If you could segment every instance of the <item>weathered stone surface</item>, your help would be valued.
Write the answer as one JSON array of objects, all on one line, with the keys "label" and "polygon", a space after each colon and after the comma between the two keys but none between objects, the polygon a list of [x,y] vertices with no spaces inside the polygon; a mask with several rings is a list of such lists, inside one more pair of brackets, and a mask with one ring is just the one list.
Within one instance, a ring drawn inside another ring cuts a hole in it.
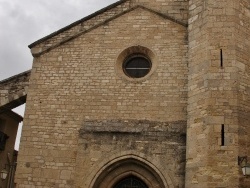
[{"label": "weathered stone surface", "polygon": [[9,78],[2,81],[0,81],[0,113],[2,113],[18,106],[25,103],[29,84],[30,75],[30,71],[26,71],[26,72],[19,74]]},{"label": "weathered stone surface", "polygon": [[[116,17],[111,19],[95,28],[44,53],[34,59],[33,67],[27,100],[22,139],[19,152],[20,156],[16,179],[18,186],[35,186],[42,185],[47,188],[47,184],[57,182],[54,186],[65,187],[71,186],[82,187],[91,187],[91,181],[101,167],[101,156],[108,162],[114,161],[114,157],[122,157],[121,153],[128,157],[137,156],[137,160],[150,161],[151,168],[155,170],[170,187],[184,187],[185,134],[186,120],[187,90],[187,29],[185,25],[178,22],[154,11],[160,8],[158,2],[150,3],[150,9],[135,4],[133,8]],[[135,46],[141,46],[136,53],[145,52],[140,50],[149,48],[156,58],[152,59],[152,63],[157,65],[150,76],[140,81],[125,79],[116,70],[117,58],[122,51],[130,49]],[[22,170],[28,161],[34,170],[43,169],[43,170],[56,169],[56,176],[33,179],[34,172],[23,175]],[[27,152],[34,149],[37,153]],[[71,171],[70,178],[65,176]],[[42,42],[33,48],[46,43]],[[163,172],[156,171],[159,167]],[[136,122],[130,125],[132,119]],[[75,33],[69,31],[70,35]],[[85,126],[83,130],[83,121]],[[116,7],[113,11],[120,7]]]},{"label": "weathered stone surface", "polygon": [[[86,186],[92,183],[92,176],[100,171],[100,164],[104,165],[107,160],[113,160],[118,157],[125,157],[132,154],[136,156],[139,156],[151,161],[163,174],[171,176],[178,181],[180,187],[185,186],[180,182],[183,181],[185,164],[186,123],[185,121],[169,122],[163,122],[143,120],[93,120],[84,122],[80,132],[77,160],[78,165],[76,169],[79,173],[76,174],[77,186],[85,185]],[[80,170],[88,168],[88,173]],[[175,184],[172,182],[167,182],[170,184]]]},{"label": "weathered stone surface", "polygon": [[188,2],[190,7],[189,24],[189,81],[188,114],[187,147],[186,182],[186,187],[198,188],[203,187],[249,187],[250,183],[248,179],[243,179],[237,161],[238,156],[250,155],[249,146],[250,142],[249,137],[249,117],[250,113],[249,102],[250,98],[249,85],[250,87],[249,70],[245,68],[249,66],[250,54],[249,35],[250,31],[248,27],[250,23],[249,15],[247,14],[250,2],[245,0],[225,1],[212,1],[192,0]]},{"label": "weathered stone surface", "polygon": [[[249,32],[250,18],[249,1],[245,0],[224,1],[206,0],[122,0],[30,45],[34,59],[21,144],[19,155],[16,181],[18,187],[79,187],[86,188],[113,187],[117,181],[128,175],[126,171],[146,182],[149,188],[166,187],[206,188],[213,187],[250,187],[249,177],[244,179],[237,162],[238,156],[250,156],[249,126],[250,118],[250,68],[249,63],[250,57]],[[124,74],[123,65],[124,60],[133,53],[143,53],[153,62],[150,74],[140,79],[129,78]],[[1,104],[8,103],[8,99],[1,96]],[[2,96],[8,95],[8,90],[2,90]],[[187,144],[185,139],[187,126]]]}]

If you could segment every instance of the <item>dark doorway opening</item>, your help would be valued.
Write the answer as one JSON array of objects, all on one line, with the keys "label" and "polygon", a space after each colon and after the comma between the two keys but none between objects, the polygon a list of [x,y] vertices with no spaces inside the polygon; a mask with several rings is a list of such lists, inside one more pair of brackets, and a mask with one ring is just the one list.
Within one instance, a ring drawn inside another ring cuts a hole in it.
[{"label": "dark doorway opening", "polygon": [[130,176],[128,177],[127,177],[121,180],[117,183],[115,185],[113,188],[148,188],[148,187],[143,181],[138,178],[134,176]]}]

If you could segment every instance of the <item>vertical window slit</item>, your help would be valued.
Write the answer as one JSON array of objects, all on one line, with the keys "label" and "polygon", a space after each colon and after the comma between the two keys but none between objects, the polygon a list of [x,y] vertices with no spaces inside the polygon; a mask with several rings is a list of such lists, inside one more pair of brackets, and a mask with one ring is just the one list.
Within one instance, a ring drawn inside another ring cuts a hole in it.
[{"label": "vertical window slit", "polygon": [[225,127],[223,123],[221,126],[221,146],[225,146]]},{"label": "vertical window slit", "polygon": [[223,67],[223,52],[221,48],[220,50],[220,65],[222,69]]}]

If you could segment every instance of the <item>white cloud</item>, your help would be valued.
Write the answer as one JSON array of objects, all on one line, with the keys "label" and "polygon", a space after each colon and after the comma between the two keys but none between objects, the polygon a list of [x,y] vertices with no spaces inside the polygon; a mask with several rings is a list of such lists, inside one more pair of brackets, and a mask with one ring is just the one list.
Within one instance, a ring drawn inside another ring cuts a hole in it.
[{"label": "white cloud", "polygon": [[39,39],[88,15],[112,3],[116,2],[116,0],[41,0],[0,0],[0,76],[0,80],[4,79],[27,70],[31,68],[32,62],[32,57],[28,45]]}]

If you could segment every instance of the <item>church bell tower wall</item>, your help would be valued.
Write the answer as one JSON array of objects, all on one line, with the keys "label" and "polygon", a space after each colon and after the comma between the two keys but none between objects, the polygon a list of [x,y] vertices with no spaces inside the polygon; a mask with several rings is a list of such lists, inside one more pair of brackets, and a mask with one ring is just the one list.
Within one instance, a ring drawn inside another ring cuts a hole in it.
[{"label": "church bell tower wall", "polygon": [[215,1],[189,0],[189,68],[188,118],[187,139],[186,188],[204,187],[235,187],[246,186],[248,180],[243,177],[240,167],[238,165],[238,156],[242,156],[249,155],[249,117],[250,113],[249,108],[249,61],[250,57],[249,50],[249,1],[244,0],[228,1]]},{"label": "church bell tower wall", "polygon": [[[237,19],[236,20],[237,25],[236,26],[236,35],[235,33],[236,39],[236,64],[240,65],[239,70],[239,97],[238,95],[239,104],[238,102],[239,108],[239,156],[248,156],[248,162],[250,162],[250,103],[250,1],[244,0],[240,0],[236,10]],[[239,181],[240,187],[248,188],[250,184],[250,179],[245,177],[241,175]]]}]

